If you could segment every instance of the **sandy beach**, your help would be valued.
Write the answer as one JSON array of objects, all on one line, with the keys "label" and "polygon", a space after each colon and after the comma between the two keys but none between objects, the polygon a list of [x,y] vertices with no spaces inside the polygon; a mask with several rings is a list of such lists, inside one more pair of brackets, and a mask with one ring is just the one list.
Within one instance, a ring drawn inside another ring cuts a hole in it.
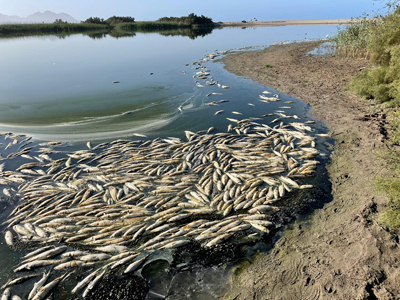
[{"label": "sandy beach", "polygon": [[[258,255],[253,263],[244,263],[237,271],[232,283],[232,291],[224,298],[229,299],[396,299],[400,292],[398,281],[400,277],[399,266],[400,248],[397,240],[378,223],[379,214],[387,207],[387,199],[374,190],[374,178],[385,169],[384,163],[375,154],[385,147],[387,110],[359,98],[345,89],[351,77],[369,64],[367,60],[342,58],[333,56],[312,56],[306,54],[317,46],[318,42],[303,43],[273,46],[261,51],[253,51],[229,55],[223,59],[226,69],[238,75],[248,77],[260,83],[296,97],[310,104],[314,115],[325,122],[336,142],[328,171],[332,187],[332,200],[304,220],[298,220],[293,225],[288,227],[269,253]],[[270,64],[271,68],[264,68],[264,64]]]},{"label": "sandy beach", "polygon": [[306,25],[336,25],[349,24],[353,19],[313,19],[311,20],[284,20],[278,21],[280,20],[274,21],[248,21],[244,22],[240,21],[234,22],[221,22],[217,24],[224,26],[240,26],[244,27],[249,26],[283,26]]}]

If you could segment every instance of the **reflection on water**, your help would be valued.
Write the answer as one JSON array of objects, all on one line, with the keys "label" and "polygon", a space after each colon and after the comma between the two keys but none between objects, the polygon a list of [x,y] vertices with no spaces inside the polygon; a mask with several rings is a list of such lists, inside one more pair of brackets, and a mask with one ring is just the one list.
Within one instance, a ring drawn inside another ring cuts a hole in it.
[{"label": "reflection on water", "polygon": [[[204,125],[227,126],[213,115],[213,108],[204,104],[210,101],[226,99],[244,114],[251,114],[253,109],[241,100],[255,101],[262,86],[246,83],[222,69],[222,65],[209,62],[205,65],[211,70],[211,80],[233,87],[225,91],[214,85],[202,87],[196,84],[197,78],[193,78],[199,70],[196,61],[210,58],[207,54],[221,50],[260,44],[268,45],[283,40],[297,39],[306,31],[310,37],[324,36],[337,28],[333,26],[297,26],[291,27],[270,28],[266,27],[243,31],[239,28],[215,29],[182,29],[153,32],[140,32],[100,31],[74,35],[46,36],[4,39],[0,40],[2,50],[0,80],[0,130],[29,134],[41,139],[55,139],[66,141],[98,140],[130,136],[135,131],[156,137],[160,134],[181,134],[183,130],[195,127],[203,129]],[[206,97],[211,92],[222,92],[222,95]],[[182,105],[183,113],[178,110]]]},{"label": "reflection on water", "polygon": [[132,31],[115,30],[100,32],[89,32],[84,34],[91,38],[96,39],[100,39],[105,38],[108,36],[115,38],[128,37],[135,37],[137,33],[158,34],[164,36],[179,36],[188,37],[193,40],[199,37],[203,37],[207,35],[212,33],[213,29],[214,28],[208,27],[204,28],[182,28],[161,30],[143,29]]},{"label": "reflection on water", "polygon": [[203,37],[207,35],[212,33],[213,29],[212,27],[204,27],[200,28],[182,28],[161,30],[159,29],[140,29],[133,31],[126,31],[119,29],[107,30],[93,30],[87,31],[80,33],[63,32],[58,34],[50,33],[23,33],[1,34],[0,39],[21,38],[29,37],[52,36],[56,37],[59,39],[64,39],[76,35],[81,35],[86,36],[93,39],[101,39],[105,38],[109,36],[117,39],[123,37],[135,37],[137,33],[151,33],[158,34],[164,36],[183,36],[188,37],[191,39],[195,39],[198,37]]},{"label": "reflection on water", "polygon": [[315,55],[319,56],[328,55],[333,55],[336,51],[336,43],[334,42],[329,42],[331,41],[322,43],[316,48],[308,53],[306,54],[309,55]]}]

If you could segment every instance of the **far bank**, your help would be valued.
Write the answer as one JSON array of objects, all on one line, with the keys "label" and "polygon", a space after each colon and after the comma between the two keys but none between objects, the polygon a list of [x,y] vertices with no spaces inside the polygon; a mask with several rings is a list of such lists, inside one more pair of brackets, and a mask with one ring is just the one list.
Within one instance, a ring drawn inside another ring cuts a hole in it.
[{"label": "far bank", "polygon": [[310,20],[279,20],[273,21],[275,20],[263,21],[245,21],[247,20],[228,22],[218,22],[217,25],[226,27],[235,26],[247,27],[256,26],[264,26],[268,27],[273,26],[283,26],[306,25],[342,25],[349,24],[357,21],[350,19],[312,19]]}]

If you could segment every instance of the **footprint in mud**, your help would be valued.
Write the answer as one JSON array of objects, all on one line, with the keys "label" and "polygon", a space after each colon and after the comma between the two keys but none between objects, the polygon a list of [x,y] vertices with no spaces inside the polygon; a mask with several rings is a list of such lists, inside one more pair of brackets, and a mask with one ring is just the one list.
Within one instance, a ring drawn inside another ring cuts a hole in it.
[{"label": "footprint in mud", "polygon": [[284,285],[288,285],[288,284],[292,285],[296,283],[298,281],[301,274],[302,264],[302,260],[300,259],[296,259],[290,262],[290,264],[286,270],[282,272],[280,280]]}]

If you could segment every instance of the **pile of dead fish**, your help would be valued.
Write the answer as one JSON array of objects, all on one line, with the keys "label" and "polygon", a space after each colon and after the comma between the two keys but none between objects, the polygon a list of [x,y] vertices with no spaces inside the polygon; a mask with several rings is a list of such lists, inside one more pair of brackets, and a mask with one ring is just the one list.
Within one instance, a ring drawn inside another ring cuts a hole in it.
[{"label": "pile of dead fish", "polygon": [[26,243],[37,245],[33,251],[25,255],[14,271],[18,272],[35,270],[47,266],[54,266],[53,270],[66,270],[63,274],[47,284],[48,272],[34,286],[28,299],[43,299],[77,267],[90,267],[90,273],[73,289],[71,293],[83,292],[84,297],[98,286],[107,270],[116,270],[121,274],[133,272],[145,264],[154,251],[180,247],[192,242],[197,243],[203,247],[216,247],[220,244],[245,237],[249,239],[268,234],[269,228],[275,226],[271,221],[271,216],[279,209],[275,206],[285,195],[295,189],[311,188],[304,178],[312,175],[319,162],[313,158],[319,154],[315,147],[315,138],[306,133],[312,129],[303,123],[278,124],[273,127],[259,123],[257,119],[232,120],[227,133],[214,133],[212,128],[205,133],[186,132],[187,142],[177,138],[159,138],[152,140],[118,140],[93,146],[88,142],[88,149],[67,153],[57,153],[58,159],[53,158],[57,143],[45,143],[35,154],[27,145],[10,157],[21,156],[31,161],[20,165],[14,172],[1,168],[1,184],[19,184],[13,189],[4,187],[4,194],[20,200],[6,222],[5,240],[11,248]]}]

